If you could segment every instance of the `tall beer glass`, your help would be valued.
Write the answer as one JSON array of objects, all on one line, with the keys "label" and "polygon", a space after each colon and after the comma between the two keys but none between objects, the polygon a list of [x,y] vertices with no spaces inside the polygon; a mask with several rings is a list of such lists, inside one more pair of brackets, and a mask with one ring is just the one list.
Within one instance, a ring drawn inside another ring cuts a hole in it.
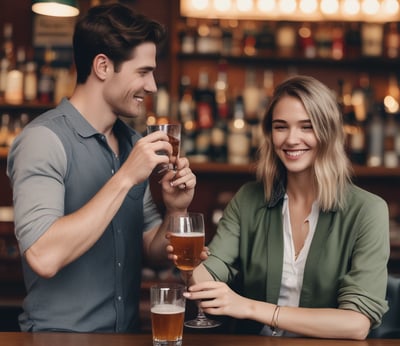
[{"label": "tall beer glass", "polygon": [[[188,285],[194,269],[201,263],[201,253],[204,247],[205,230],[204,221],[204,217],[202,213],[196,213],[190,212],[184,215],[180,215],[172,216],[170,220],[170,243],[173,248],[173,253],[176,257],[175,264],[178,269],[180,269],[184,278],[186,286]],[[220,322],[208,319],[200,307],[198,307],[198,315],[194,320],[186,321],[184,326],[195,328],[210,328],[219,326]]]}]

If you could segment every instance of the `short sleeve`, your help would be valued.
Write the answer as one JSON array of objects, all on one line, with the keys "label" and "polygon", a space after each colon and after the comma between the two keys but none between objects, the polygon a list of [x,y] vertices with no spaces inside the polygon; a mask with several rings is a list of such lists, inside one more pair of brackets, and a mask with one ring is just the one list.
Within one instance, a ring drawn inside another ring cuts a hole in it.
[{"label": "short sleeve", "polygon": [[13,190],[13,194],[15,222],[15,232],[20,248],[21,253],[25,252],[56,220],[64,214],[64,179],[67,169],[67,157],[63,146],[56,134],[46,127],[42,126],[28,127],[16,138],[10,150],[8,157],[7,173],[10,179]]}]

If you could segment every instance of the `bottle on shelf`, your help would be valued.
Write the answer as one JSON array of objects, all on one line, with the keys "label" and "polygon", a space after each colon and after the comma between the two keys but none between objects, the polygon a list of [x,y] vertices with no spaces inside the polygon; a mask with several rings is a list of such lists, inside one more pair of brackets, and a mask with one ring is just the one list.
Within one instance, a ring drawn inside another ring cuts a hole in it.
[{"label": "bottle on shelf", "polygon": [[8,113],[4,113],[1,115],[0,124],[0,147],[7,147],[8,139],[8,137],[10,133],[10,116]]},{"label": "bottle on shelf", "polygon": [[24,79],[25,61],[26,59],[25,54],[25,50],[23,47],[19,47],[17,51],[16,58],[15,62],[13,61],[10,66],[6,77],[5,102],[11,104],[15,105],[19,105],[23,103],[24,99]]},{"label": "bottle on shelf", "polygon": [[382,56],[383,42],[383,25],[380,23],[363,23],[361,31],[362,45],[362,49],[361,51],[363,56],[368,57],[378,57]]},{"label": "bottle on shelf", "polygon": [[198,129],[196,139],[196,148],[197,158],[200,160],[206,160],[210,157],[211,143],[211,130],[214,126],[216,110],[215,91],[209,86],[209,76],[207,71],[200,71],[198,81],[198,85],[194,93],[195,99],[195,109],[197,128]]},{"label": "bottle on shelf", "polygon": [[306,58],[312,59],[316,57],[316,46],[313,32],[312,27],[310,23],[303,23],[298,30],[299,43],[301,51],[302,51],[302,55]]},{"label": "bottle on shelf", "polygon": [[250,21],[245,23],[245,25],[243,29],[243,54],[247,56],[253,56],[257,55],[257,49],[256,45],[257,41],[257,31],[255,23]]},{"label": "bottle on shelf", "polygon": [[393,168],[398,167],[399,163],[399,158],[396,151],[396,140],[397,134],[399,130],[394,114],[386,113],[386,117],[384,127],[384,146],[383,163],[385,167],[389,168]]},{"label": "bottle on shelf", "polygon": [[332,58],[332,49],[333,39],[332,30],[331,26],[325,23],[319,23],[316,30],[315,31],[314,38],[316,46],[316,50],[317,56],[321,58],[326,59]]},{"label": "bottle on shelf", "polygon": [[38,86],[37,69],[37,65],[35,61],[28,61],[26,64],[26,69],[24,77],[24,93],[23,91],[24,96],[24,100],[27,102],[31,102],[36,100],[38,91],[37,92]]},{"label": "bottle on shelf", "polygon": [[276,42],[275,41],[275,28],[273,24],[273,23],[266,22],[261,26],[261,30],[256,34],[256,38],[255,47],[259,55],[272,56],[275,51]]},{"label": "bottle on shelf", "polygon": [[361,34],[360,23],[356,22],[351,22],[345,33],[345,54],[346,58],[351,59],[357,59],[360,57],[361,51]]},{"label": "bottle on shelf", "polygon": [[245,73],[245,81],[244,88],[242,93],[243,97],[245,118],[248,126],[250,137],[250,155],[253,159],[258,149],[258,142],[259,138],[258,134],[260,125],[259,110],[261,95],[261,89],[257,86],[256,79],[256,73],[255,69],[251,67],[247,67]]},{"label": "bottle on shelf", "polygon": [[286,57],[291,57],[295,56],[295,53],[297,49],[297,41],[295,23],[283,22],[278,25],[276,32],[276,48],[277,46],[279,56]]},{"label": "bottle on shelf", "polygon": [[399,51],[400,47],[400,34],[398,29],[398,25],[400,25],[396,22],[392,22],[388,24],[388,27],[385,38],[385,56],[391,59],[395,59],[399,57],[400,53]]},{"label": "bottle on shelf", "polygon": [[369,91],[369,87],[367,83],[368,76],[364,75],[361,75],[359,85],[353,89],[351,97],[352,108],[352,112],[346,115],[349,119],[349,151],[351,162],[361,165],[365,165],[367,157],[366,124],[368,116],[370,113],[370,103],[372,99]]},{"label": "bottle on shelf", "polygon": [[344,33],[344,29],[342,24],[338,23],[338,24],[334,25],[332,31],[332,52],[331,54],[333,59],[338,60],[339,60],[343,59],[345,50]]},{"label": "bottle on shelf", "polygon": [[183,155],[190,157],[196,155],[196,135],[195,108],[194,98],[193,93],[193,89],[191,83],[190,77],[186,75],[182,75],[180,83],[180,88],[179,115],[180,121],[182,125],[182,131],[181,150]]},{"label": "bottle on shelf", "polygon": [[4,24],[3,31],[2,48],[0,54],[0,100],[4,100],[5,93],[7,85],[7,75],[10,68],[15,58],[14,55],[13,29],[12,24],[8,22]]},{"label": "bottle on shelf", "polygon": [[48,46],[45,51],[44,58],[44,64],[40,69],[38,83],[38,101],[43,104],[51,104],[54,100],[54,75],[53,71],[52,62],[54,61],[55,55],[54,51]]},{"label": "bottle on shelf", "polygon": [[156,123],[159,124],[165,124],[170,122],[170,96],[166,86],[164,85],[160,85],[155,95],[155,109]]},{"label": "bottle on shelf", "polygon": [[233,113],[233,117],[229,123],[228,128],[228,137],[227,141],[228,157],[228,162],[232,164],[248,164],[250,161],[250,141],[248,129],[248,126],[245,119],[244,103],[242,95],[238,95],[235,100],[234,105]]},{"label": "bottle on shelf", "polygon": [[227,158],[227,124],[229,113],[228,86],[227,69],[227,65],[226,61],[220,61],[218,65],[218,72],[215,86],[216,114],[215,124],[211,130],[211,160],[218,162],[225,162]]},{"label": "bottle on shelf", "polygon": [[371,117],[368,122],[367,131],[368,152],[367,155],[367,166],[372,167],[377,167],[383,165],[383,154],[384,150],[383,146],[384,142],[384,120],[383,118],[384,114],[384,110],[381,104],[377,103],[374,107]]}]

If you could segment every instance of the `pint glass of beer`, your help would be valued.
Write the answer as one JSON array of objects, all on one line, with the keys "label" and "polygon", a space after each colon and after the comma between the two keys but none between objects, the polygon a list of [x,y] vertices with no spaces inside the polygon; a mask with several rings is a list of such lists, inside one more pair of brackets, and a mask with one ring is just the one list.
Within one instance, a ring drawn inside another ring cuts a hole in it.
[{"label": "pint glass of beer", "polygon": [[[169,143],[170,143],[173,149],[172,155],[170,158],[170,164],[162,164],[158,165],[153,173],[161,178],[169,169],[175,169],[180,150],[181,132],[181,124],[157,124],[155,125],[147,125],[147,133],[149,134],[156,131],[161,131],[167,134],[169,139]],[[164,152],[158,152],[158,154],[163,155],[168,155]]]},{"label": "pint glass of beer", "polygon": [[183,295],[185,288],[183,285],[171,283],[159,284],[150,287],[151,311],[153,346],[181,346],[182,344],[183,327],[185,310],[185,299]]}]

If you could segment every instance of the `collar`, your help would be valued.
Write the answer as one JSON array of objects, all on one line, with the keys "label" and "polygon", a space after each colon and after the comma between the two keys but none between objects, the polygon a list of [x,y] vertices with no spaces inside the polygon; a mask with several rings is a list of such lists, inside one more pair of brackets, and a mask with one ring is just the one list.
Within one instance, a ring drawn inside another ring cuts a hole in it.
[{"label": "collar", "polygon": [[[83,138],[89,138],[89,137],[101,135],[82,115],[71,103],[67,98],[63,98],[59,105],[56,108],[60,110],[61,113],[65,115],[72,126],[77,133]],[[122,136],[129,139],[132,143],[136,141],[140,136],[136,131],[131,128],[123,121],[118,118],[115,123],[113,128],[118,137]]]}]

